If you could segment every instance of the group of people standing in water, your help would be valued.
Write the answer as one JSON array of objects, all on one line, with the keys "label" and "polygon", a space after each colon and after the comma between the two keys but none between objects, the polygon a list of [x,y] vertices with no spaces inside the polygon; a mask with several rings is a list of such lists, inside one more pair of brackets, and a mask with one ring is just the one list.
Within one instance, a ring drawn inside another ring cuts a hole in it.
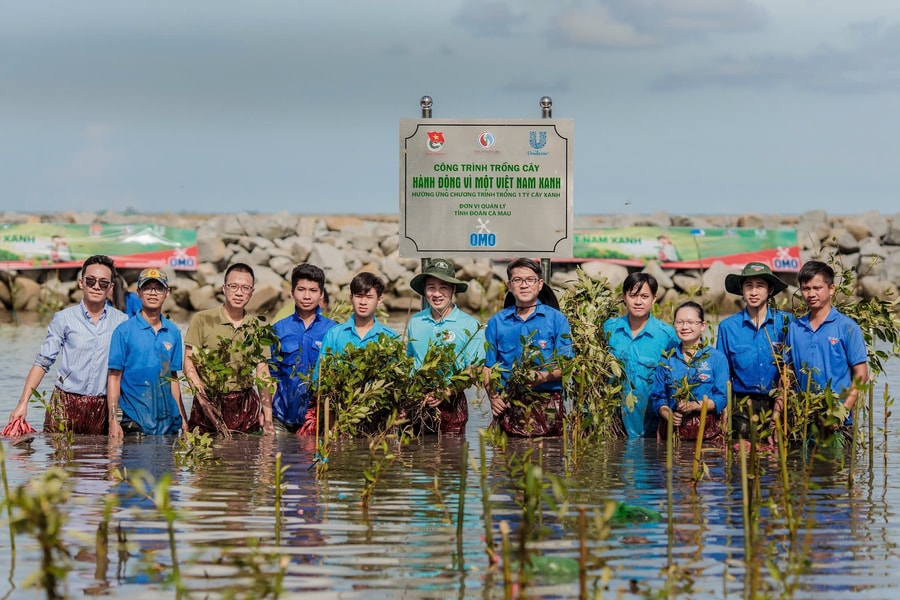
[{"label": "group of people standing in water", "polygon": [[[245,311],[255,289],[254,269],[243,263],[230,264],[223,277],[223,305],[194,314],[183,340],[179,328],[161,314],[170,290],[165,272],[151,267],[139,275],[136,294],[140,307],[130,318],[107,300],[121,280],[110,257],[97,255],[85,260],[79,281],[84,299],[54,316],[9,421],[24,420],[28,403],[51,366],[59,360],[57,381],[47,406],[44,430],[117,436],[132,434],[171,434],[180,431],[315,434],[320,424],[312,392],[320,359],[383,338],[402,337],[375,317],[386,284],[374,273],[362,272],[350,282],[351,317],[339,324],[324,315],[325,273],[312,264],[296,265],[291,274],[292,312],[272,325],[273,344],[249,343],[254,321]],[[750,414],[768,416],[783,412],[786,382],[795,381],[800,390],[821,391],[829,387],[848,409],[854,405],[862,382],[868,379],[866,346],[859,325],[833,307],[834,271],[824,262],[808,261],[797,276],[808,313],[800,318],[776,309],[771,300],[788,287],[766,264],[754,262],[725,278],[726,291],[743,296],[744,309],[719,323],[715,346],[703,339],[707,326],[703,306],[689,300],[676,308],[672,327],[651,314],[659,292],[656,280],[644,271],[630,274],[621,286],[625,313],[604,323],[607,344],[624,369],[620,414],[623,433],[629,438],[657,437],[670,419],[684,440],[697,435],[701,415],[705,413],[704,438],[721,435],[729,380],[736,400],[732,422],[736,436],[747,437],[751,425]],[[432,259],[409,285],[424,298],[424,309],[410,317],[405,335],[407,352],[419,368],[432,344],[453,345],[458,369],[476,369],[481,375],[496,425],[510,435],[535,437],[561,435],[564,427],[563,370],[560,363],[574,356],[569,324],[536,261],[522,257],[507,264],[507,305],[483,324],[457,307],[453,296],[468,289],[447,259]],[[445,434],[462,434],[469,416],[466,394],[448,389],[431,392],[421,401],[440,413],[439,430]],[[510,393],[510,377],[523,361],[530,363],[529,379]],[[194,397],[189,417],[184,408],[178,372],[182,370]],[[220,385],[211,386],[209,357],[226,349],[217,366]],[[254,348],[254,352],[227,352],[227,348]]]},{"label": "group of people standing in water", "polygon": [[658,283],[647,273],[632,273],[623,284],[624,315],[609,320],[605,326],[611,351],[622,363],[626,372],[622,413],[624,429],[629,438],[661,436],[670,419],[682,439],[696,439],[705,408],[704,439],[722,436],[729,380],[733,399],[732,432],[736,437],[749,438],[753,414],[763,421],[783,413],[787,387],[794,380],[799,390],[817,392],[829,389],[851,411],[863,384],[868,381],[867,352],[861,328],[831,305],[835,289],[833,268],[817,260],[803,264],[798,276],[800,291],[809,312],[799,318],[776,308],[772,299],[789,287],[763,263],[751,262],[738,274],[729,274],[725,281],[726,292],[744,297],[743,310],[720,321],[715,345],[704,343],[703,335],[708,326],[702,306],[690,300],[679,305],[674,312],[674,328],[652,316],[651,309],[657,297]]}]

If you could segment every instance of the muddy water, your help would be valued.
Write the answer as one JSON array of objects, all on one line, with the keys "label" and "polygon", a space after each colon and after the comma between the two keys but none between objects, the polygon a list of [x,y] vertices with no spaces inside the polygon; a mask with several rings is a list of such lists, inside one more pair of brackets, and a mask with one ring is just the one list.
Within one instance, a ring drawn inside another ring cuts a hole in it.
[{"label": "muddy water", "polygon": [[[402,450],[377,486],[367,515],[362,511],[363,470],[369,466],[368,446],[362,441],[343,441],[331,454],[327,477],[315,477],[312,439],[243,437],[217,442],[210,462],[176,465],[173,438],[159,437],[110,445],[105,438],[76,436],[72,444],[39,433],[28,447],[4,445],[9,484],[16,487],[55,464],[69,471],[72,499],[61,509],[67,517],[64,540],[72,557],[65,587],[69,596],[98,595],[117,598],[175,598],[167,522],[150,500],[133,494],[110,473],[145,471],[157,479],[171,473],[170,499],[176,511],[173,528],[181,580],[191,597],[259,597],[276,585],[284,597],[437,598],[504,597],[502,570],[491,570],[485,551],[482,493],[478,471],[461,466],[464,447],[476,465],[480,461],[478,430],[489,423],[486,404],[473,400],[466,438],[421,439]],[[710,476],[693,491],[690,485],[692,447],[677,448],[672,503],[674,529],[668,531],[665,450],[654,441],[612,442],[587,450],[576,465],[566,460],[572,452],[556,439],[538,445],[513,441],[505,453],[488,447],[485,457],[495,533],[501,521],[510,522],[514,537],[524,517],[504,457],[534,447],[544,470],[563,480],[570,504],[554,508],[545,503],[541,518],[545,533],[532,550],[554,560],[579,558],[578,507],[601,508],[610,498],[661,512],[662,522],[615,525],[606,539],[588,537],[589,590],[595,589],[604,566],[612,572],[603,597],[641,598],[673,586],[673,596],[689,598],[743,597],[751,579],[743,568],[744,540],[740,467],[714,451],[703,456]],[[795,598],[896,598],[900,593],[900,458],[897,426],[891,421],[887,449],[882,440],[883,404],[879,387],[875,407],[876,447],[859,451],[851,488],[848,462],[812,461],[808,480],[793,492],[793,506],[807,524],[797,543],[809,566],[792,570],[786,561],[789,547],[781,509],[783,491],[774,457],[763,459],[762,494],[772,503],[761,510],[758,553],[769,553],[773,567],[788,572],[777,576],[765,569],[758,575],[775,598],[789,585],[796,585]],[[4,421],[21,390],[24,374],[44,333],[43,328],[0,326],[0,420]],[[35,598],[43,595],[22,585],[39,568],[39,552],[33,536],[18,534],[13,561],[5,515],[0,518],[0,598]],[[578,576],[541,573],[527,589],[527,597],[578,597]],[[96,542],[107,494],[116,494],[107,546]],[[275,455],[280,452],[285,466],[282,516],[275,515]],[[461,474],[466,473],[461,541],[456,536]],[[886,380],[900,390],[900,366],[893,360]],[[31,424],[41,423],[42,409],[33,406],[28,413]],[[799,477],[803,462],[800,455],[792,457],[792,475]],[[669,564],[677,567],[676,578],[666,578]]]}]

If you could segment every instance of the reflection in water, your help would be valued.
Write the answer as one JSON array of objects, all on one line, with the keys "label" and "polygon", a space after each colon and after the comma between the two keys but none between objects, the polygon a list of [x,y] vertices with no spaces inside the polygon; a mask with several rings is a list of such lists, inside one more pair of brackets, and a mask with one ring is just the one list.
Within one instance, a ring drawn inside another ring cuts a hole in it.
[{"label": "reflection in water", "polygon": [[[146,471],[156,480],[171,472],[170,498],[178,513],[175,530],[183,583],[198,596],[257,597],[276,584],[280,563],[285,591],[323,596],[501,598],[503,574],[491,573],[485,551],[477,433],[489,420],[487,406],[475,400],[466,437],[421,438],[402,450],[375,490],[367,520],[359,503],[370,455],[365,440],[341,440],[331,454],[327,476],[319,479],[311,468],[314,438],[241,436],[216,442],[213,462],[181,466],[175,462],[172,437],[129,439],[111,444],[103,437],[75,436],[72,442],[38,433],[30,446],[12,447],[4,439],[9,485],[20,485],[52,464],[70,472],[73,499],[64,509],[69,517],[66,536],[73,560],[68,582],[70,595],[99,594],[128,599],[174,597],[166,523],[151,499],[134,495],[110,473]],[[545,506],[541,515],[546,537],[533,547],[544,555],[578,558],[577,508],[585,505],[591,513],[611,499],[661,512],[663,521],[615,525],[608,539],[589,539],[589,590],[605,565],[613,569],[609,597],[639,598],[665,589],[669,559],[681,575],[676,589],[683,598],[743,595],[744,525],[739,461],[728,464],[719,452],[703,454],[710,477],[691,487],[692,444],[679,445],[675,452],[672,548],[668,538],[665,447],[654,440],[612,441],[592,447],[573,465],[561,440],[512,440],[506,453],[535,448],[533,460],[565,482],[570,500],[564,515]],[[898,514],[900,510],[900,459],[878,432],[870,465],[868,449],[859,452],[851,487],[849,464],[795,454],[790,459],[792,481],[808,481],[789,490],[792,508],[802,524],[798,541],[811,564],[799,577],[798,597],[887,598],[900,594]],[[789,544],[784,523],[784,495],[776,456],[761,456],[759,543],[753,551],[784,571]],[[516,528],[522,519],[518,496],[500,450],[486,448],[494,528],[504,519]],[[34,590],[21,590],[22,582],[39,567],[39,554],[33,538],[18,535],[16,563],[9,568],[16,588],[0,589],[0,597],[34,598]],[[0,410],[4,419],[18,395],[24,373],[19,357],[0,363]],[[539,577],[529,591],[531,597],[572,597],[578,594],[578,579]],[[281,518],[275,515],[275,455],[280,452],[285,466]],[[32,352],[40,340],[13,339],[0,327],[0,341],[20,352]],[[104,546],[98,533],[104,522],[104,497],[118,491]],[[457,541],[456,526],[463,472],[466,478],[461,544]],[[783,588],[763,566],[761,579],[776,598]],[[0,534],[0,564],[11,564],[8,533]],[[900,383],[895,360],[889,381]],[[885,408],[876,399],[876,425]],[[465,443],[471,460],[464,468],[462,458]],[[889,445],[898,428],[889,422]],[[118,528],[129,545],[118,545]],[[33,407],[28,420],[41,420]]]}]

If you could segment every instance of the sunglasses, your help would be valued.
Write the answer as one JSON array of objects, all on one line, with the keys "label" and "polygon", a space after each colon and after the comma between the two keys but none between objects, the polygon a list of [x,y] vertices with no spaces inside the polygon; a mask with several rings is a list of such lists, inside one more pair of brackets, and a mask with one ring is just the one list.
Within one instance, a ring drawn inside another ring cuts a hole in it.
[{"label": "sunglasses", "polygon": [[110,280],[102,279],[98,279],[94,277],[88,276],[82,278],[83,284],[89,288],[100,287],[98,288],[102,290],[107,290],[112,283]]}]

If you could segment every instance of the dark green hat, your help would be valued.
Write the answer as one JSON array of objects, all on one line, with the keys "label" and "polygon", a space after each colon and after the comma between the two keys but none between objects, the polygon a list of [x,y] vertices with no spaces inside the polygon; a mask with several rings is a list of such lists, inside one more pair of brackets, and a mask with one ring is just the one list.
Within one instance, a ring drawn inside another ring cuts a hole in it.
[{"label": "dark green hat", "polygon": [[410,287],[419,294],[424,296],[425,290],[425,283],[428,277],[432,277],[451,284],[455,285],[455,291],[461,293],[466,291],[468,287],[467,283],[456,278],[454,269],[451,263],[445,259],[438,258],[430,261],[425,267],[423,273],[416,275],[410,283]]},{"label": "dark green hat", "polygon": [[768,284],[770,288],[770,292],[769,297],[774,296],[788,288],[788,284],[777,277],[765,263],[757,262],[750,262],[745,266],[740,274],[730,274],[725,277],[725,289],[730,293],[737,295],[742,295],[742,286],[745,280],[749,278],[759,278],[765,280]]}]

